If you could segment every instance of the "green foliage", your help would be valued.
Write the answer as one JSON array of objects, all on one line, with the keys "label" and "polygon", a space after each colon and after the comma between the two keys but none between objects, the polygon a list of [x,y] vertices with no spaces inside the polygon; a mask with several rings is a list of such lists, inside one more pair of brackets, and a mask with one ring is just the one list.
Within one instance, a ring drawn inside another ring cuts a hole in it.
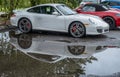
[{"label": "green foliage", "polygon": [[67,5],[72,8],[74,8],[78,6],[80,1],[82,0],[0,0],[0,11],[3,11],[10,12],[14,9],[24,8],[36,5],[40,4],[49,3],[62,3]]},{"label": "green foliage", "polygon": [[7,18],[8,16],[8,19],[11,15],[13,10],[15,9],[19,9],[28,7],[33,6],[40,4],[51,3],[60,3],[65,4],[71,8],[73,9],[77,7],[81,1],[82,0],[0,0],[0,11],[5,12],[9,13],[8,14]]}]

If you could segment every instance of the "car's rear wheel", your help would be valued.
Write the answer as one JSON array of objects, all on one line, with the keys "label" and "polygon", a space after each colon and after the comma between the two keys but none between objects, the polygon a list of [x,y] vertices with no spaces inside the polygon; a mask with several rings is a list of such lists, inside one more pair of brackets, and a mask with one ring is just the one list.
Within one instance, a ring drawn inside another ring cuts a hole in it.
[{"label": "car's rear wheel", "polygon": [[20,19],[18,23],[18,27],[21,32],[26,33],[30,32],[32,29],[32,25],[30,20],[26,18],[21,18],[23,19]]},{"label": "car's rear wheel", "polygon": [[103,20],[109,24],[110,29],[115,29],[115,20],[111,17],[104,17]]},{"label": "car's rear wheel", "polygon": [[76,38],[80,37],[84,37],[86,34],[86,30],[84,25],[80,22],[72,22],[74,23],[70,24],[69,29],[69,34]]}]

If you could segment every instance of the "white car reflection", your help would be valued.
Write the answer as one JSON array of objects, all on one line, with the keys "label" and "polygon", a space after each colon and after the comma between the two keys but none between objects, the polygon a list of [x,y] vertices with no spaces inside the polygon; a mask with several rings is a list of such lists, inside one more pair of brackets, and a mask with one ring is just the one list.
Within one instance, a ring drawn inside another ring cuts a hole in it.
[{"label": "white car reflection", "polygon": [[29,56],[35,59],[46,62],[50,63],[54,63],[64,59],[67,58],[85,58],[90,57],[95,53],[100,52],[106,49],[106,47],[102,46],[89,46],[77,45],[70,43],[61,42],[57,41],[52,41],[48,39],[47,41],[47,39],[45,40],[39,36],[35,37],[31,37],[31,35],[27,34],[22,34],[18,36],[17,35],[17,39],[16,37],[12,37],[10,41],[12,45],[13,45],[19,50],[23,52]]}]

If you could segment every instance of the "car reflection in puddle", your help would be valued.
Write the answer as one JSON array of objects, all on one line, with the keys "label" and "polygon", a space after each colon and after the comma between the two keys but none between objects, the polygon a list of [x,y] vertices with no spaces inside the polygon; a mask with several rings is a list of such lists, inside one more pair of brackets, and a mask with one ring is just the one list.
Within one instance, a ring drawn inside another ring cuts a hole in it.
[{"label": "car reflection in puddle", "polygon": [[[10,41],[8,40],[4,45],[4,42],[1,43],[2,46],[8,48],[5,51],[5,49],[1,52],[0,53],[0,76],[3,77],[17,77],[21,76],[28,77],[71,77],[97,77],[120,77],[120,68],[119,70],[120,64],[120,60],[119,62],[120,54],[120,48],[117,46],[87,46],[72,43],[68,42],[63,42],[40,38],[42,37],[40,35],[34,36],[33,36],[30,34],[20,34],[13,36],[9,37]],[[4,37],[5,40],[8,39],[8,35],[10,34],[6,33],[8,34],[7,36],[3,34],[2,37]],[[3,54],[2,52],[6,51],[7,53],[8,49],[10,54],[6,53]]]},{"label": "car reflection in puddle", "polygon": [[41,60],[45,62],[53,63],[57,62],[66,58],[89,58],[95,53],[101,52],[102,51],[106,49],[106,47],[104,46],[91,46],[75,45],[70,43],[55,41],[41,39],[39,36],[34,38],[35,37],[32,37],[28,34],[24,34],[20,35],[16,38],[11,38],[11,41],[10,41],[12,45],[13,45],[18,49],[27,55],[33,58],[41,61]]}]

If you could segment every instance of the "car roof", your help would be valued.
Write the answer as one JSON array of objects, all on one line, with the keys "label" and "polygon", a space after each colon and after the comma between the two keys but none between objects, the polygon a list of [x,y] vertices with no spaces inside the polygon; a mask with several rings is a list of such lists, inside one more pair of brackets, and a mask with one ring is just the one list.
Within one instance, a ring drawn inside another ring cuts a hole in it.
[{"label": "car roof", "polygon": [[29,7],[23,10],[27,11],[29,9],[40,6],[51,6],[55,7],[59,5],[66,5],[64,4],[52,3],[49,3],[45,4],[41,4]]},{"label": "car roof", "polygon": [[54,6],[63,5],[65,4],[53,3],[49,3],[45,4],[41,4],[36,6]]},{"label": "car roof", "polygon": [[96,6],[100,7],[104,4],[99,4],[91,3],[89,4],[85,4],[85,6],[95,6],[98,7]]}]

